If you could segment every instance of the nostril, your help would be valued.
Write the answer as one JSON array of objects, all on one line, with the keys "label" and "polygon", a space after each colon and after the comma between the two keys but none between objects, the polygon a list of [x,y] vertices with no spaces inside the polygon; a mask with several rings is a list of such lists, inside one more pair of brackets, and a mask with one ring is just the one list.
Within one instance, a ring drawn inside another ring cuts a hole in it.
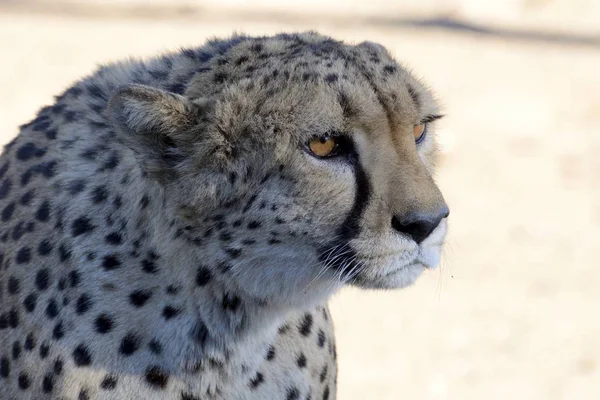
[{"label": "nostril", "polygon": [[397,231],[400,232],[402,232],[404,228],[403,224],[398,216],[393,216],[391,222],[392,228]]}]

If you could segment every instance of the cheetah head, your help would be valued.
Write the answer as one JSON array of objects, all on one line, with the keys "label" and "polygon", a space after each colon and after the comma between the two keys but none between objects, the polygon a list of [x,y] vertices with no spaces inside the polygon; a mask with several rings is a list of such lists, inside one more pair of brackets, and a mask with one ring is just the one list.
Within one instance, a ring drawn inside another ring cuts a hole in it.
[{"label": "cheetah head", "polygon": [[431,93],[392,58],[382,46],[368,42],[352,46],[312,33],[264,38],[248,38],[214,54],[208,65],[189,82],[184,96],[134,84],[117,90],[109,104],[109,115],[120,139],[134,151],[148,179],[163,187],[166,209],[189,238],[199,244],[192,250],[204,255],[207,264],[220,267],[220,276],[250,296],[294,303],[308,299],[321,300],[346,283],[366,288],[399,288],[413,283],[423,270],[437,266],[446,232],[448,208],[432,177],[436,151],[434,122],[441,116]]}]

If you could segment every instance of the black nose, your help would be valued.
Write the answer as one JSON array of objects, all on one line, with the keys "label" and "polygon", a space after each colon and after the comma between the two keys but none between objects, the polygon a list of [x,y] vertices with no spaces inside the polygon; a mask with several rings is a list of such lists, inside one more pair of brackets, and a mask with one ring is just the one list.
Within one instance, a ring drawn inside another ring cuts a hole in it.
[{"label": "black nose", "polygon": [[447,217],[449,214],[449,210],[447,206],[445,206],[434,213],[423,213],[413,212],[403,216],[393,216],[391,223],[393,228],[398,232],[408,235],[418,244],[419,244],[430,235],[433,230],[438,226],[442,219]]}]

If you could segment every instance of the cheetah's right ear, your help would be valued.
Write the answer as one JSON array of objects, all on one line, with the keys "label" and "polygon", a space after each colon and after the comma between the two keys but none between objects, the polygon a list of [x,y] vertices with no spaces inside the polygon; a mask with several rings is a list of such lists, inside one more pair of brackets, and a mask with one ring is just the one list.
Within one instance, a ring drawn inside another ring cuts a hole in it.
[{"label": "cheetah's right ear", "polygon": [[171,178],[175,172],[173,166],[184,159],[191,150],[193,141],[199,137],[199,120],[206,114],[208,105],[191,101],[182,96],[151,87],[140,85],[130,85],[118,89],[109,100],[107,112],[119,139],[134,151],[142,162],[145,170],[156,178],[167,179]]}]

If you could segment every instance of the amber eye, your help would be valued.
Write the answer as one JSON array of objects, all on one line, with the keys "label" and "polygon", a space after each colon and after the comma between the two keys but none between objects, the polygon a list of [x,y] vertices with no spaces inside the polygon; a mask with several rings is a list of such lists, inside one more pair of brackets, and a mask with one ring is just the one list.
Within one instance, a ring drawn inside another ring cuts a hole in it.
[{"label": "amber eye", "polygon": [[310,153],[313,156],[319,158],[332,158],[340,156],[351,156],[354,152],[354,145],[352,139],[347,135],[343,133],[334,133],[332,134],[327,134],[315,137],[306,142],[305,147],[306,151]]},{"label": "amber eye", "polygon": [[321,136],[321,137],[313,139],[308,142],[308,147],[311,152],[315,155],[319,157],[326,157],[334,155],[337,146],[336,139],[330,136]]},{"label": "amber eye", "polygon": [[424,139],[426,132],[426,124],[417,124],[419,125],[415,125],[413,130],[415,142],[419,143]]}]

